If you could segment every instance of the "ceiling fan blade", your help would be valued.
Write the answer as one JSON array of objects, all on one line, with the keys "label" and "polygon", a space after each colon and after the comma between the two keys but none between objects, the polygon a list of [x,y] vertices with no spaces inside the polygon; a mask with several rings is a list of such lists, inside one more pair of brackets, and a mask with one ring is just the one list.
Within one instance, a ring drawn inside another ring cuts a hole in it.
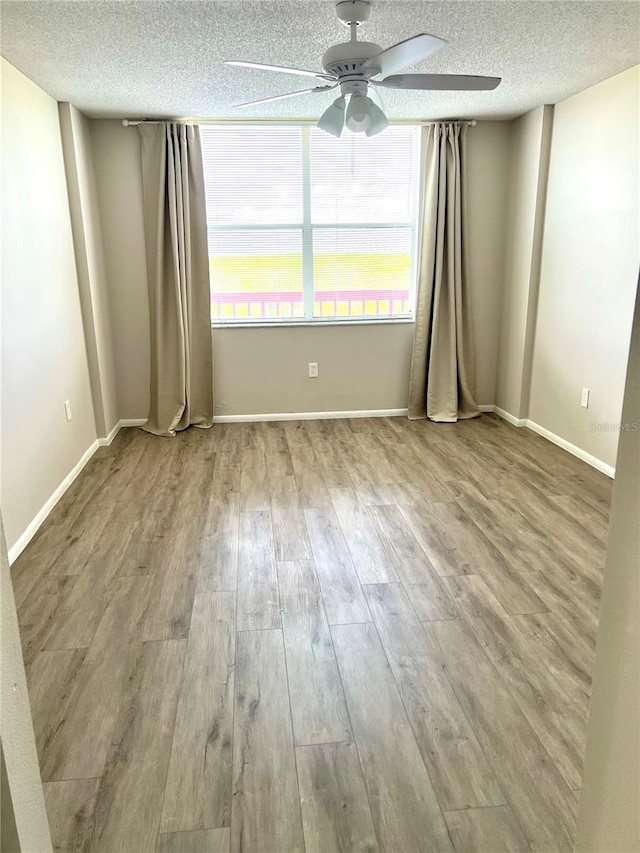
[{"label": "ceiling fan blade", "polygon": [[421,90],[474,91],[486,91],[495,89],[501,83],[501,78],[493,77],[465,75],[430,74],[403,74],[389,77],[380,81],[370,81],[373,85],[394,89]]},{"label": "ceiling fan blade", "polygon": [[303,90],[300,90],[276,96],[273,96],[239,104],[234,105],[234,108],[244,107],[277,101],[304,94],[315,92],[325,92],[337,88],[337,83],[336,85],[315,87]]},{"label": "ceiling fan blade", "polygon": [[378,69],[376,73],[380,73],[384,77],[403,70],[420,62],[439,50],[447,43],[443,40],[430,34],[420,34],[395,45],[383,51],[365,62],[362,67],[363,71]]},{"label": "ceiling fan blade", "polygon": [[227,60],[222,63],[228,65],[263,70],[306,76],[328,80],[336,79],[331,76],[323,73],[287,67],[244,61]]}]

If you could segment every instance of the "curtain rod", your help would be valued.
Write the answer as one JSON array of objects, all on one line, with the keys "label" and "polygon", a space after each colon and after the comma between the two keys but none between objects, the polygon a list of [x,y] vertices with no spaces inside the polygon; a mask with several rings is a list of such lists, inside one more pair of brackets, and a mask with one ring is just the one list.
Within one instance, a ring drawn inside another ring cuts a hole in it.
[{"label": "curtain rod", "polygon": [[[316,125],[316,119],[283,119],[255,118],[253,119],[159,119],[155,120],[147,119],[122,119],[122,125],[126,127],[147,124],[156,124],[170,121],[177,123],[240,125],[271,125],[275,124],[288,125]],[[400,120],[390,120],[390,124],[401,125],[407,125],[428,126],[440,123],[439,121],[430,121],[402,119]],[[453,121],[473,127],[477,125],[477,120],[442,119],[441,121]]]}]

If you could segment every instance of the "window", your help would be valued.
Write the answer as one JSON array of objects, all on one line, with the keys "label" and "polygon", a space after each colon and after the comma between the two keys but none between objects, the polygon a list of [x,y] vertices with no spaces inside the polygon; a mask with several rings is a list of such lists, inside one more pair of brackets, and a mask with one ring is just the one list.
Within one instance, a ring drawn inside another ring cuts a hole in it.
[{"label": "window", "polygon": [[419,133],[415,126],[393,126],[373,138],[347,133],[338,140],[312,127],[209,125],[201,128],[207,207],[212,319],[215,323],[360,320],[410,318],[413,310]]}]

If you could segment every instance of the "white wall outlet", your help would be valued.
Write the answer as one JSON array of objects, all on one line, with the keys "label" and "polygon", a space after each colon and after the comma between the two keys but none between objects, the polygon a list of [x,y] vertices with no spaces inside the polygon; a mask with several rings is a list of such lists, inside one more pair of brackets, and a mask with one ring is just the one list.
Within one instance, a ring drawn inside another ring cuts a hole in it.
[{"label": "white wall outlet", "polygon": [[581,406],[588,409],[589,405],[590,389],[584,387],[582,390],[581,402]]},{"label": "white wall outlet", "polygon": [[68,400],[64,402],[64,407],[66,419],[67,422],[70,422],[72,419],[72,415],[71,404]]},{"label": "white wall outlet", "polygon": [[318,363],[313,363],[309,362],[308,365],[308,374],[309,378],[318,378],[319,373],[318,372]]}]

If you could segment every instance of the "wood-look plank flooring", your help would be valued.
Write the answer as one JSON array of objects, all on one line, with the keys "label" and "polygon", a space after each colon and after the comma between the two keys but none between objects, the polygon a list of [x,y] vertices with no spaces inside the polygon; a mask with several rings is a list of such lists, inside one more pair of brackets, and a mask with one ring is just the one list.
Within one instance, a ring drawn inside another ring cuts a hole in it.
[{"label": "wood-look plank flooring", "polygon": [[55,850],[137,853],[395,853],[571,850],[582,768],[608,518],[611,481],[545,440],[489,415],[452,426],[395,418],[220,425],[163,439],[129,428],[95,455],[12,568],[40,763]]}]

